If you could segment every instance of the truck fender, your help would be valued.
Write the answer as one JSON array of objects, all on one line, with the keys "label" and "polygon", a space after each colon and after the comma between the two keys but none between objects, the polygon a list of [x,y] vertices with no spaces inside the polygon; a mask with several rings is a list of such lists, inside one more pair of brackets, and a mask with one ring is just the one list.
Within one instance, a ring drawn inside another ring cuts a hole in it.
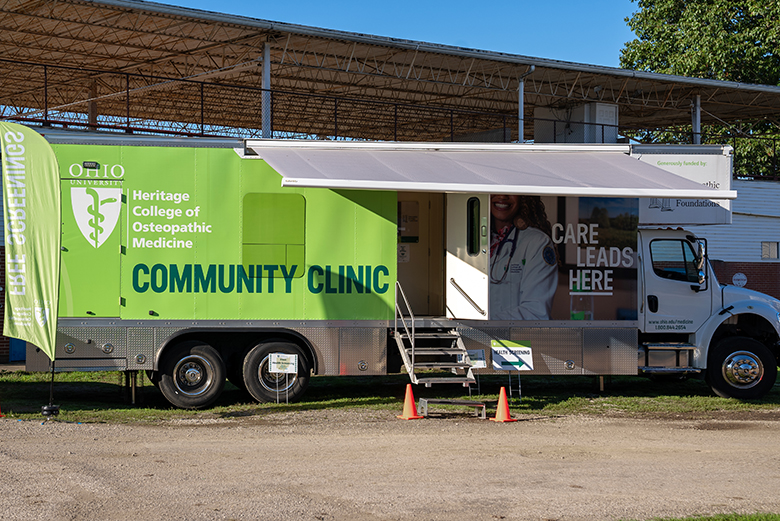
[{"label": "truck fender", "polygon": [[735,301],[726,307],[716,311],[711,316],[694,335],[694,342],[698,347],[694,352],[693,366],[702,369],[706,368],[709,351],[713,338],[721,326],[733,317],[744,315],[753,315],[761,318],[773,327],[776,336],[780,339],[780,313],[773,307],[763,302],[754,300]]}]

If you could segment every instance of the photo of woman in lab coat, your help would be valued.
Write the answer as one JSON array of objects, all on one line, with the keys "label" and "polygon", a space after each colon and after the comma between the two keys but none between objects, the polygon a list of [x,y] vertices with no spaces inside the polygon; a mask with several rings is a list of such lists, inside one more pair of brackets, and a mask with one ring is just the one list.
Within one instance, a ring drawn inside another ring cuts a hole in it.
[{"label": "photo of woman in lab coat", "polygon": [[558,264],[557,255],[551,239],[551,225],[547,217],[544,205],[539,196],[526,196],[493,194],[490,199],[491,217],[491,244],[489,266],[490,288],[490,320],[549,320],[554,296],[558,281]]}]

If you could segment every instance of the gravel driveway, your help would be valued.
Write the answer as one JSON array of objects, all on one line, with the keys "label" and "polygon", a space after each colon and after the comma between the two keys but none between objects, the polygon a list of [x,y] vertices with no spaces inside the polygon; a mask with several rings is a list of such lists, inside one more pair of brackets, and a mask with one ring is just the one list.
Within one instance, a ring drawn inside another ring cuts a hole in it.
[{"label": "gravel driveway", "polygon": [[339,409],[167,422],[154,425],[122,425],[0,420],[0,519],[41,520],[78,519],[113,520],[141,519],[342,520],[407,520],[530,519],[537,520],[628,519],[738,512],[780,512],[780,474],[779,413],[727,414],[697,418],[527,417],[516,423],[495,423],[452,411],[421,420],[399,421],[393,412]]}]

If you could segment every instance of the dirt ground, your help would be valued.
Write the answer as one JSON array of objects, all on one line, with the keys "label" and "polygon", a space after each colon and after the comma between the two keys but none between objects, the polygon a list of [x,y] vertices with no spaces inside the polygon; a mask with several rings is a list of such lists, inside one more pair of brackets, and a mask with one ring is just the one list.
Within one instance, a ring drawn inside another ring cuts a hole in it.
[{"label": "dirt ground", "polygon": [[667,417],[627,418],[606,417],[526,417],[516,423],[498,423],[474,418],[469,410],[438,412],[433,405],[431,417],[419,420],[397,420],[393,411],[319,410],[258,416],[180,420],[153,425],[84,424],[0,419],[0,519],[41,520],[89,519],[110,520],[142,519],[341,520],[502,520],[648,519],[652,517],[723,513],[780,512],[780,449],[780,413],[727,414],[697,418]]}]

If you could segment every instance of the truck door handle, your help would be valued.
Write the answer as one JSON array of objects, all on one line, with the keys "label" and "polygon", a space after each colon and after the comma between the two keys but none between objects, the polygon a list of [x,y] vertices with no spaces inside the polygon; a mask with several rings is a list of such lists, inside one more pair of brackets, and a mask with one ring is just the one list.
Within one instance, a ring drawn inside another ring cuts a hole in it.
[{"label": "truck door handle", "polygon": [[654,295],[648,295],[647,299],[649,311],[655,313],[658,311],[658,306],[659,304],[658,297]]}]

